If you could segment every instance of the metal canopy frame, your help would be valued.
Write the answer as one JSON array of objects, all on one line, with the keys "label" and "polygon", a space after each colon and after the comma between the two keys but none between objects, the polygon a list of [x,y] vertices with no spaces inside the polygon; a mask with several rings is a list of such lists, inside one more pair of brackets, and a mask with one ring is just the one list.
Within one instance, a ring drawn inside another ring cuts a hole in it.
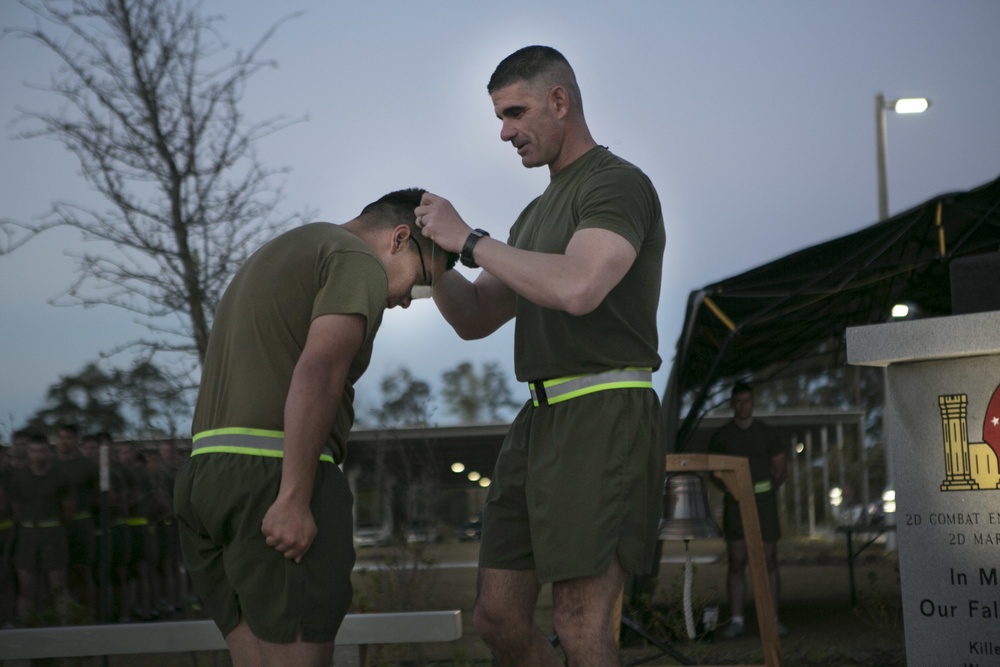
[{"label": "metal canopy frame", "polygon": [[801,373],[802,364],[830,367],[844,365],[846,328],[886,321],[892,304],[906,302],[918,307],[922,316],[951,315],[950,263],[957,258],[1000,251],[1000,178],[974,189],[938,196],[898,215],[845,236],[812,246],[690,293],[686,315],[664,399],[667,432],[676,439],[674,451],[685,451],[687,442],[719,388],[720,381],[752,374],[757,382]]}]

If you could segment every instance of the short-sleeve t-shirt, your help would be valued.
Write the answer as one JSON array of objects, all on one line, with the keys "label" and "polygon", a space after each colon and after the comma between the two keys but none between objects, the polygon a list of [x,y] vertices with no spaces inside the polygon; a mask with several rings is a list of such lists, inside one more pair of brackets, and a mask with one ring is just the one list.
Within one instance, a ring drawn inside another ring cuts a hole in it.
[{"label": "short-sleeve t-shirt", "polygon": [[744,457],[748,460],[753,483],[772,480],[771,461],[772,457],[785,453],[786,449],[777,432],[774,428],[754,418],[748,428],[742,430],[733,420],[719,428],[711,437],[708,449],[709,453]]},{"label": "short-sleeve t-shirt", "polygon": [[60,459],[55,462],[56,467],[60,468],[70,479],[75,497],[76,511],[81,512],[92,512],[99,507],[99,465],[84,456],[80,455],[72,459]]},{"label": "short-sleeve t-shirt", "polygon": [[373,342],[387,304],[388,278],[385,267],[369,245],[352,233],[331,223],[312,223],[284,233],[257,250],[238,271],[219,304],[210,338],[192,428],[194,434],[221,428],[246,428],[284,432],[284,407],[294,369],[303,350],[310,325],[316,317],[329,314],[350,314],[365,317],[366,333],[362,347],[353,360],[328,443],[338,463],[344,458],[347,438],[354,420],[353,385],[369,364]]},{"label": "short-sleeve t-shirt", "polygon": [[20,520],[30,522],[40,522],[61,521],[64,501],[72,499],[72,487],[70,479],[62,470],[54,466],[44,475],[37,475],[29,468],[18,470],[14,477],[14,497],[21,510]]},{"label": "short-sleeve t-shirt", "polygon": [[508,243],[517,248],[544,253],[562,254],[576,231],[587,228],[606,229],[624,237],[638,252],[632,267],[595,310],[581,316],[541,307],[518,295],[516,302],[515,347],[515,372],[519,381],[532,381],[627,367],[659,368],[656,316],[660,289],[665,236],[661,207],[655,189],[641,170],[601,147],[595,147],[556,174],[543,194],[528,205],[512,227]]}]

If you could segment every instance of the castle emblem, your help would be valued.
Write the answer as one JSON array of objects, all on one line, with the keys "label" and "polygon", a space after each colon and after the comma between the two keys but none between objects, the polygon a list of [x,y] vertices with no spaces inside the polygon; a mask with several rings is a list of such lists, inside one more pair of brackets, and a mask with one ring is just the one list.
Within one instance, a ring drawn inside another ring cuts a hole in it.
[{"label": "castle emblem", "polygon": [[968,400],[967,394],[942,395],[938,397],[941,414],[946,476],[940,487],[941,491],[959,491],[1000,489],[1000,470],[997,465],[1000,460],[1000,386],[998,386],[989,403],[983,423],[983,441],[970,443],[968,439],[967,414]]}]

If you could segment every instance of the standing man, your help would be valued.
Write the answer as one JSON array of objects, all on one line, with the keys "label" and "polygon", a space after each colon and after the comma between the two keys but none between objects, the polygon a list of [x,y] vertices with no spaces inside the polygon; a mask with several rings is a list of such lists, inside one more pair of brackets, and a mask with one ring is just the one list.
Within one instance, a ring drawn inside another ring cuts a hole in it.
[{"label": "standing man", "polygon": [[119,612],[126,615],[130,612],[133,619],[140,621],[154,621],[158,615],[153,594],[152,571],[158,551],[157,537],[154,526],[150,520],[153,490],[150,476],[146,468],[146,455],[129,442],[118,442],[115,449],[118,462],[129,472],[126,476],[126,540],[128,547],[126,553],[128,605]]},{"label": "standing man", "polygon": [[615,606],[627,575],[644,575],[652,569],[662,502],[665,453],[660,431],[660,409],[650,375],[660,366],[656,322],[665,238],[660,203],[651,182],[639,169],[596,144],[587,126],[575,74],[566,59],[551,47],[531,45],[502,60],[487,86],[501,125],[500,139],[512,143],[525,167],[548,167],[551,184],[517,218],[506,244],[468,226],[445,199],[426,193],[416,213],[424,232],[447,250],[460,251],[463,264],[484,269],[473,283],[454,273],[444,278],[433,295],[442,313],[463,339],[484,338],[515,317],[515,368],[518,380],[528,382],[531,398],[520,412],[503,444],[485,503],[475,624],[501,666],[562,665],[533,615],[541,585],[552,583],[555,630],[571,666],[619,664],[614,628]]},{"label": "standing man", "polygon": [[386,308],[410,306],[412,288],[435,283],[455,261],[418,232],[413,212],[424,191],[412,189],[390,193],[364,208],[358,217],[341,225],[314,223],[290,231],[265,244],[238,270],[219,305],[210,339],[194,416],[192,456],[178,474],[174,501],[181,534],[181,550],[196,590],[225,637],[236,666],[278,665],[325,666],[330,664],[335,636],[352,599],[351,572],[354,562],[352,496],[338,464],[343,460],[353,417],[353,386],[369,364],[373,342]]},{"label": "standing man", "polygon": [[[753,418],[754,399],[751,387],[741,381],[732,387],[731,402],[734,413],[733,419],[715,432],[710,439],[709,453],[743,457],[747,458],[753,483],[773,606],[776,615],[778,608],[779,576],[777,558],[777,542],[780,537],[780,527],[777,508],[777,491],[786,479],[786,449],[773,428]],[[727,545],[728,564],[727,583],[731,622],[722,635],[725,639],[744,635],[745,571],[749,560],[738,502],[727,490],[724,502],[724,533]],[[779,636],[787,636],[788,629],[776,617],[776,624]]]},{"label": "standing man", "polygon": [[94,510],[99,504],[99,467],[95,462],[83,455],[80,449],[79,430],[75,424],[61,424],[57,433],[57,465],[70,479],[74,495],[75,513],[67,528],[69,562],[67,575],[69,589],[75,600],[81,603],[88,617],[84,620],[92,622],[97,620],[97,593],[95,571],[97,553],[96,528]]},{"label": "standing man", "polygon": [[28,452],[29,465],[16,473],[12,500],[14,515],[19,529],[14,556],[20,586],[17,612],[21,625],[28,626],[37,621],[35,604],[38,594],[38,573],[46,577],[58,622],[63,625],[68,624],[71,599],[67,589],[68,544],[66,530],[74,513],[72,485],[68,476],[53,464],[53,452],[46,437],[34,433],[29,439]]}]

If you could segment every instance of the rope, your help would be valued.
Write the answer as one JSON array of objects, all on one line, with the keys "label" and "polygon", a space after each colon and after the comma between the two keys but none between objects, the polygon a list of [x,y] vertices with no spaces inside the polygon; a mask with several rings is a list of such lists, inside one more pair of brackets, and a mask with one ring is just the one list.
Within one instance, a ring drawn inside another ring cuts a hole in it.
[{"label": "rope", "polygon": [[686,555],[684,579],[683,600],[687,634],[689,639],[695,639],[696,635],[692,604],[692,595],[693,573],[692,560],[691,555],[688,549],[688,540],[685,540],[685,551]]}]

